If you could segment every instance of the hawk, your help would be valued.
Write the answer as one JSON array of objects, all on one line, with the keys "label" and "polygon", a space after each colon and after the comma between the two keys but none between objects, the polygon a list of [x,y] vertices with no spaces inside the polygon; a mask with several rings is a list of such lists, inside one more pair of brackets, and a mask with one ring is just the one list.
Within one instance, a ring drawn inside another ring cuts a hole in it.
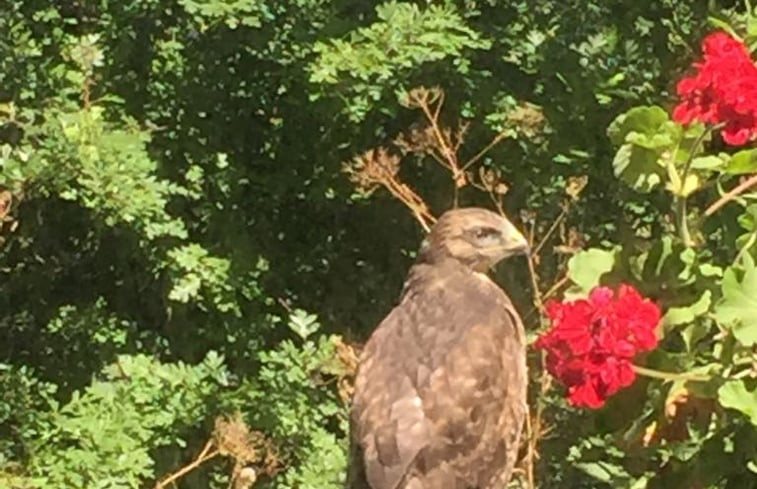
[{"label": "hawk", "polygon": [[503,489],[509,481],[517,456],[520,437],[526,412],[526,348],[523,324],[510,299],[485,273],[505,257],[528,252],[527,241],[506,218],[482,208],[464,208],[449,211],[442,215],[423,242],[415,263],[409,271],[399,303],[374,331],[361,354],[350,415],[350,464],[347,489]]}]

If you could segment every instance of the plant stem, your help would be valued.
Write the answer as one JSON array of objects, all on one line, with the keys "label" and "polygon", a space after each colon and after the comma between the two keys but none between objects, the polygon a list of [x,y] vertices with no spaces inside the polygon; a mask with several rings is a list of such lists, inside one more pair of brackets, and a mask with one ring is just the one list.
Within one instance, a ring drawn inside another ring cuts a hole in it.
[{"label": "plant stem", "polygon": [[678,220],[678,228],[680,236],[685,246],[689,247],[693,246],[693,243],[688,226],[687,211],[687,202],[686,197],[679,196],[676,200],[676,212]]},{"label": "plant stem", "polygon": [[547,232],[533,250],[531,254],[534,256],[538,255],[541,250],[551,236],[557,229],[563,219],[565,219],[570,209],[570,205],[567,201],[563,206],[562,211],[549,228]]},{"label": "plant stem", "polygon": [[552,285],[548,291],[543,294],[542,300],[544,301],[548,299],[566,284],[570,282],[570,278],[566,275]]},{"label": "plant stem", "polygon": [[505,132],[500,132],[480,151],[474,156],[461,166],[461,171],[464,171],[474,164],[478,161],[495,146],[509,135]]},{"label": "plant stem", "polygon": [[446,160],[446,166],[453,172],[453,177],[457,177],[460,171],[455,153],[450,147],[447,140],[439,126],[439,122],[438,120],[441,108],[444,102],[443,95],[441,95],[442,99],[437,102],[436,112],[432,114],[430,107],[424,100],[419,105],[430,125],[440,147],[443,156]]},{"label": "plant stem", "polygon": [[636,373],[643,376],[670,381],[684,380],[704,382],[712,379],[709,376],[684,372],[685,373],[677,373],[660,371],[636,365],[633,365],[633,368]]},{"label": "plant stem", "polygon": [[684,187],[695,155],[699,147],[702,143],[705,137],[709,131],[706,126],[693,143],[688,157],[684,165],[681,180],[682,187]]},{"label": "plant stem", "polygon": [[709,217],[720,209],[726,204],[737,197],[742,193],[757,184],[757,174],[750,177],[722,196],[705,210],[704,215],[705,217]]},{"label": "plant stem", "polygon": [[213,447],[213,441],[209,440],[204,447],[202,451],[194,460],[170,475],[164,478],[155,485],[155,489],[162,489],[170,485],[188,473],[194,470],[207,461],[221,454],[219,451]]},{"label": "plant stem", "polygon": [[527,263],[528,261],[529,272],[531,280],[533,291],[533,300],[534,304],[539,311],[544,311],[544,307],[538,281],[538,276],[536,272],[535,267],[534,261],[535,255],[531,254],[528,258]]},{"label": "plant stem", "polygon": [[[678,219],[678,228],[680,236],[685,246],[690,247],[694,245],[689,229],[688,224],[687,196],[679,194],[676,198],[676,211]],[[688,157],[685,163],[681,176],[681,187],[682,193],[686,186],[687,179],[689,174],[694,157],[696,154],[705,137],[709,132],[708,128],[704,127],[702,131],[693,143]]]}]

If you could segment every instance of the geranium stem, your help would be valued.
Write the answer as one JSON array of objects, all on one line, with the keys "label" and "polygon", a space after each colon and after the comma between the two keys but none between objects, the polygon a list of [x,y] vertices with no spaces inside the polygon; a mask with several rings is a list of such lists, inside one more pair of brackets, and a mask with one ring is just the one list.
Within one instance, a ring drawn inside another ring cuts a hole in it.
[{"label": "geranium stem", "polygon": [[689,155],[684,165],[683,171],[680,177],[681,183],[682,195],[677,195],[676,210],[678,221],[678,228],[680,236],[685,246],[690,247],[694,245],[689,229],[688,222],[687,195],[683,194],[683,189],[686,188],[688,176],[694,159],[706,137],[711,130],[705,126],[694,142],[692,144]]},{"label": "geranium stem", "polygon": [[678,229],[682,240],[685,246],[689,247],[693,246],[693,240],[692,240],[688,225],[688,215],[686,197],[677,197],[677,203],[676,211],[679,223],[678,224]]},{"label": "geranium stem", "polygon": [[648,377],[653,378],[671,381],[677,381],[675,380],[686,381],[686,380],[704,382],[710,380],[710,377],[706,375],[689,373],[686,372],[682,373],[665,372],[652,369],[635,365],[633,365],[633,369],[637,374]]}]

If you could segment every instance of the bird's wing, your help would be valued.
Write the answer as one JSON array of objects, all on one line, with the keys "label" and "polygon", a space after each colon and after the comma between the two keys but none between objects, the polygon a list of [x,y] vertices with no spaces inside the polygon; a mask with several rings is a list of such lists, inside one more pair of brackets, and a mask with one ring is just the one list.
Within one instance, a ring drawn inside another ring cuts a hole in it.
[{"label": "bird's wing", "polygon": [[[392,311],[377,329],[363,351],[355,384],[351,414],[351,459],[348,485],[349,489],[394,489],[402,478],[409,463],[426,443],[430,436],[430,426],[425,417],[415,380],[406,373],[410,367],[410,360],[422,354],[413,341],[406,341],[397,327],[408,319],[406,310],[401,306]],[[395,348],[402,343],[403,354]]]},{"label": "bird's wing", "polygon": [[353,461],[365,472],[353,475],[352,481],[365,477],[366,485],[352,484],[350,488],[391,489],[450,489],[489,488],[493,480],[509,474],[513,465],[525,410],[525,355],[521,322],[505,294],[491,282],[469,274],[464,277],[457,276],[441,287],[432,287],[407,295],[403,301],[382,323],[366,346],[357,380],[352,414]]}]

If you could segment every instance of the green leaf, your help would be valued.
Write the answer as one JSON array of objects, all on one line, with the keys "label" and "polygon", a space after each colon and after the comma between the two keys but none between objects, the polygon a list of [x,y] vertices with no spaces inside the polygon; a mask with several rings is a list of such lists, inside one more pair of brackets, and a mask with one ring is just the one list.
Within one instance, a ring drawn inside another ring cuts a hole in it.
[{"label": "green leaf", "polygon": [[726,382],[718,391],[718,396],[720,404],[724,407],[734,409],[739,411],[746,415],[753,424],[757,426],[757,383],[750,381],[751,385],[749,389],[744,380]]},{"label": "green leaf", "polygon": [[664,168],[659,162],[659,154],[655,151],[628,143],[621,146],[614,157],[613,162],[614,174],[628,185],[637,191],[646,193],[651,191],[662,182],[665,172]]},{"label": "green leaf", "polygon": [[465,17],[459,13],[452,3],[422,7],[411,2],[389,1],[376,7],[377,22],[354,30],[345,39],[333,39],[323,42],[316,42],[313,48],[317,57],[309,66],[310,82],[321,87],[322,93],[334,95],[330,86],[337,84],[345,88],[339,90],[339,97],[347,103],[346,112],[356,121],[362,120],[384,95],[397,89],[403,77],[425,64],[446,60],[461,73],[466,73],[471,67],[466,53],[471,50],[488,50],[492,43],[483,37],[482,33],[467,25]]},{"label": "green leaf", "polygon": [[719,169],[724,166],[726,162],[722,157],[715,155],[707,155],[693,158],[691,162],[691,169],[698,170],[706,170],[713,171]]},{"label": "green leaf", "polygon": [[663,326],[667,329],[677,325],[686,324],[691,322],[708,311],[711,304],[711,292],[707,289],[695,302],[687,306],[677,307],[673,307],[668,310],[663,317],[662,322]]},{"label": "green leaf", "polygon": [[297,309],[290,314],[288,326],[294,332],[303,340],[307,340],[308,337],[317,332],[320,327],[320,325],[317,320],[317,316],[313,314],[310,314],[303,310]]},{"label": "green leaf", "polygon": [[653,136],[657,133],[659,126],[669,120],[667,112],[662,108],[658,106],[642,106],[635,107],[617,117],[608,127],[607,134],[614,145],[619,146],[628,141],[627,137],[631,132],[635,132]]},{"label": "green leaf", "polygon": [[753,149],[743,150],[736,153],[731,157],[725,169],[726,173],[735,175],[751,173],[757,172],[757,150]]},{"label": "green leaf", "polygon": [[592,462],[588,463],[579,463],[575,464],[575,467],[583,471],[588,475],[597,480],[607,483],[611,482],[619,472],[622,474],[622,468],[616,465],[602,462]]},{"label": "green leaf", "polygon": [[650,135],[635,131],[631,131],[626,136],[626,142],[649,149],[665,148],[671,146],[674,142],[672,134],[664,132],[656,132]]},{"label": "green leaf", "polygon": [[729,268],[725,271],[722,283],[723,300],[716,309],[717,319],[723,324],[730,327],[736,339],[745,346],[750,346],[757,343],[757,268],[750,262],[741,281],[738,280],[737,273],[733,268]]},{"label": "green leaf", "polygon": [[615,262],[615,251],[609,251],[596,248],[592,248],[576,254],[568,261],[568,276],[579,289],[571,291],[571,295],[577,296],[586,294],[599,284],[602,276],[613,269]]},{"label": "green leaf", "polygon": [[755,231],[757,228],[757,204],[749,204],[745,209],[743,214],[738,217],[738,223],[744,230],[749,231]]}]

